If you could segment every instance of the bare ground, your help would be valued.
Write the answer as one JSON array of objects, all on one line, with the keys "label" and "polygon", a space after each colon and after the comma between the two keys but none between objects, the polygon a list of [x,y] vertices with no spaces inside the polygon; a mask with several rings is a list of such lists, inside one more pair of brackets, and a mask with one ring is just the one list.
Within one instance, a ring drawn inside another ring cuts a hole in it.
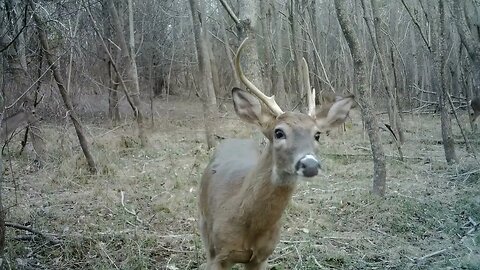
[{"label": "bare ground", "polygon": [[[117,128],[91,123],[87,128],[100,173],[94,176],[89,174],[72,128],[68,123],[44,123],[44,135],[49,155],[47,165],[36,170],[28,152],[17,156],[18,143],[10,146],[11,157],[5,164],[4,203],[7,209],[7,221],[28,226],[42,232],[46,237],[11,228],[7,228],[7,249],[3,265],[8,269],[196,269],[206,260],[196,225],[196,200],[199,178],[210,154],[205,148],[201,108],[197,102],[175,99],[155,101],[154,127],[149,129],[150,147],[140,149],[133,123],[127,120]],[[466,153],[458,128],[454,126],[460,165],[447,166],[443,157],[438,117],[430,115],[405,115],[406,141],[404,147],[405,161],[399,161],[389,133],[381,132],[388,158],[388,189],[384,199],[370,195],[372,170],[368,138],[362,130],[360,118],[354,113],[345,133],[337,131],[323,138],[320,150],[325,169],[322,175],[309,182],[301,182],[285,215],[281,241],[269,261],[270,269],[480,269],[480,235],[478,225],[480,221],[480,165],[470,154]],[[218,122],[216,134],[223,137],[260,137],[237,119],[229,107]],[[478,133],[466,133],[478,153],[480,144]]]}]

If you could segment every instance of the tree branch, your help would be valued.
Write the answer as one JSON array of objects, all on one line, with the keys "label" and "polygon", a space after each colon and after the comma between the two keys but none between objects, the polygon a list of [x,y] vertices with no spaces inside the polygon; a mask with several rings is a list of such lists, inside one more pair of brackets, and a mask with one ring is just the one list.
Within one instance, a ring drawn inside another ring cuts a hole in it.
[{"label": "tree branch", "polygon": [[240,24],[240,20],[239,19],[230,7],[226,2],[225,0],[218,0],[220,1],[222,5],[225,9],[232,19],[237,25]]},{"label": "tree branch", "polygon": [[53,244],[60,244],[61,242],[60,240],[53,236],[51,236],[36,230],[29,227],[14,223],[6,222],[5,221],[5,226],[21,230],[27,231],[36,235],[38,235],[47,240]]},{"label": "tree branch", "polygon": [[419,31],[420,34],[426,46],[430,53],[431,52],[432,52],[431,48],[423,33],[421,28],[419,24],[415,18],[414,17],[404,0],[401,0],[402,3],[405,8]]}]

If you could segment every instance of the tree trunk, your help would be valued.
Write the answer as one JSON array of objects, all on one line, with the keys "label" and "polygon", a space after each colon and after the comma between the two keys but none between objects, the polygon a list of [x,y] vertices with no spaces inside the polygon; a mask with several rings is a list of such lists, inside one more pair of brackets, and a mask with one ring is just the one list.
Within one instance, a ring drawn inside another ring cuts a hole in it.
[{"label": "tree trunk", "polygon": [[112,122],[114,126],[118,125],[120,118],[119,106],[118,101],[119,103],[118,92],[118,87],[120,83],[118,81],[119,79],[113,68],[113,64],[112,61],[108,60],[107,62],[109,75],[109,87],[108,91],[109,97],[108,96],[109,106],[109,117]]},{"label": "tree trunk", "polygon": [[472,61],[474,93],[474,97],[480,97],[480,41],[475,39],[475,37],[470,30],[468,26],[466,21],[463,1],[458,0],[454,0],[453,5],[453,13],[457,28],[463,44],[466,48],[469,56]]},{"label": "tree trunk", "polygon": [[365,58],[357,36],[353,29],[352,23],[350,20],[350,15],[346,13],[346,0],[335,0],[335,6],[337,17],[346,40],[350,49],[354,65],[354,81],[357,83],[358,99],[369,137],[372,151],[374,167],[373,184],[373,193],[382,196],[385,194],[386,182],[386,170],[385,155],[378,132],[378,124],[375,116],[373,113],[370,101],[365,94],[370,86],[367,76],[367,72],[365,64]]},{"label": "tree trunk", "polygon": [[[3,172],[0,176],[0,258],[4,258],[5,246],[5,230],[6,232],[5,223],[5,213],[3,205],[3,174],[4,176]],[[0,170],[4,171],[3,170],[3,163],[2,156],[0,156]]]},{"label": "tree trunk", "polygon": [[227,35],[225,20],[221,20],[220,30],[223,37],[224,44],[227,57],[228,60],[231,68],[231,72],[233,75],[233,80],[234,80],[233,84],[236,86],[240,86],[241,82],[236,72],[235,71],[235,67],[233,59],[234,58],[230,45],[228,34]]},{"label": "tree trunk", "polygon": [[[10,21],[15,22],[14,24],[10,25],[11,38],[18,34],[13,46],[8,50],[8,57],[5,57],[13,75],[13,80],[16,84],[12,91],[16,91],[13,96],[16,98],[27,89],[30,87],[29,83],[31,82],[27,72],[28,72],[26,58],[24,32],[20,29],[24,28],[22,24],[25,20],[19,16],[17,10],[14,8],[19,5],[15,3],[15,0],[5,0],[5,6],[10,17]],[[45,147],[40,126],[39,118],[33,112],[32,115],[34,119],[29,120],[28,132],[30,136],[35,153],[35,160],[43,164],[45,160]],[[20,103],[24,104],[27,111],[34,112],[37,100],[35,98],[38,94],[38,88],[37,91],[29,93],[22,98]]]},{"label": "tree trunk", "polygon": [[[4,258],[5,246],[5,213],[3,205],[3,183],[4,177],[3,158],[1,154],[0,156],[0,173],[0,186],[0,258]],[[2,112],[4,112],[4,105],[3,100],[5,100],[3,94],[0,103],[0,107]],[[3,124],[3,116],[4,115],[0,116],[0,126],[4,125]],[[1,264],[0,267],[4,267]]]},{"label": "tree trunk", "polygon": [[[379,0],[371,0],[371,5],[373,16],[373,25],[374,31],[369,30],[377,57],[380,69],[382,80],[384,85],[384,89],[387,95],[388,101],[387,110],[390,124],[396,136],[400,142],[400,144],[404,144],[404,136],[401,127],[401,121],[399,115],[398,107],[396,101],[396,97],[392,81],[392,73],[390,67],[387,63],[388,55],[387,48],[384,35],[381,30],[381,25],[382,21],[380,17],[379,4],[380,6]],[[361,0],[367,21],[367,25],[370,22],[367,9],[366,0]]]},{"label": "tree trunk", "polygon": [[239,22],[237,25],[237,29],[239,33],[239,40],[241,41],[248,37],[250,45],[245,47],[242,53],[242,66],[244,67],[245,75],[260,89],[266,94],[269,95],[269,90],[264,88],[263,81],[263,77],[261,71],[261,64],[258,51],[259,42],[258,39],[258,32],[260,28],[258,21],[259,15],[259,6],[257,0],[245,0],[243,1],[239,1]]},{"label": "tree trunk", "polygon": [[[120,118],[119,106],[118,101],[119,103],[118,93],[119,79],[113,67],[113,61],[109,58],[108,54],[105,50],[104,54],[104,58],[108,69],[109,82],[108,89],[108,116],[114,126],[118,125]],[[113,40],[113,35],[111,25],[108,19],[103,19],[103,26],[104,34],[107,39]],[[107,1],[103,0],[102,5],[102,14],[105,18],[109,18],[109,10]],[[110,44],[109,49],[112,55],[117,55],[119,54],[114,54],[112,49],[113,45]],[[117,63],[120,61],[116,61]]]},{"label": "tree trunk", "polygon": [[[130,95],[131,99],[131,105],[134,112],[134,116],[137,122],[139,138],[142,146],[146,146],[148,143],[148,139],[145,132],[144,119],[141,107],[140,96],[140,90],[138,78],[137,69],[135,58],[133,23],[133,12],[131,9],[131,2],[129,1],[129,28],[129,43],[127,43],[123,29],[123,24],[113,0],[108,0],[108,5],[110,13],[120,49],[121,57],[119,66],[124,67],[127,71],[129,87],[131,94],[129,94],[127,89],[125,89],[126,95]],[[124,80],[121,77],[120,80]]]},{"label": "tree trunk", "polygon": [[204,97],[202,98],[203,104],[205,123],[207,147],[210,149],[215,146],[214,132],[214,124],[217,117],[217,111],[215,91],[213,84],[212,72],[210,59],[206,41],[207,35],[206,22],[205,24],[203,9],[204,4],[202,0],[189,0],[192,17],[196,48],[200,74],[201,78],[199,80],[201,84],[200,84],[204,92]]},{"label": "tree trunk", "polygon": [[272,81],[271,82],[272,77],[273,53],[271,44],[271,36],[270,25],[271,19],[270,0],[265,1],[259,1],[259,23],[260,34],[261,38],[257,40],[259,50],[259,54],[263,56],[262,70],[263,86],[265,90],[273,96]]},{"label": "tree trunk", "polygon": [[137,121],[140,141],[143,147],[148,145],[148,139],[145,133],[145,126],[143,113],[141,108],[140,93],[140,89],[138,75],[136,60],[135,47],[135,41],[133,19],[133,11],[132,0],[128,0],[128,6],[129,28],[129,46],[130,52],[129,56],[130,64],[130,77],[132,81],[133,85],[132,94],[131,96],[136,108],[135,115]]},{"label": "tree trunk", "polygon": [[298,1],[294,0],[289,0],[289,18],[291,33],[290,38],[290,42],[291,54],[293,58],[294,67],[293,68],[293,74],[292,78],[295,82],[291,84],[295,86],[296,98],[294,101],[300,105],[299,108],[305,108],[305,106],[302,106],[304,99],[304,87],[301,72],[302,67],[301,66],[301,58],[302,56],[300,52],[301,44],[301,38],[300,29]]},{"label": "tree trunk", "polygon": [[433,17],[432,48],[434,55],[434,79],[433,81],[436,85],[435,89],[440,89],[439,94],[439,102],[441,118],[441,128],[443,144],[446,160],[449,165],[459,161],[456,156],[455,147],[449,111],[447,106],[448,97],[447,80],[445,72],[446,52],[445,38],[446,33],[445,28],[445,13],[443,0],[438,0],[438,10]]},{"label": "tree trunk", "polygon": [[285,90],[283,72],[281,71],[282,55],[282,44],[283,36],[281,36],[283,20],[277,15],[277,3],[272,0],[268,0],[260,3],[261,7],[263,21],[262,22],[262,27],[265,44],[265,53],[266,63],[265,68],[267,71],[264,77],[265,77],[264,83],[267,88],[272,89],[268,91],[271,95],[275,95],[275,99],[279,105],[288,107],[286,103]]},{"label": "tree trunk", "polygon": [[[45,24],[38,15],[34,11],[33,16],[38,28],[38,33],[41,45],[46,58],[52,72],[62,98],[64,105],[73,124],[82,150],[86,158],[89,168],[92,173],[96,173],[97,171],[95,163],[93,157],[90,152],[88,142],[84,134],[84,129],[78,118],[71,102],[71,100],[65,88],[65,84],[53,55],[50,51],[46,32],[45,31]],[[32,0],[28,0],[32,8],[34,8],[34,4]]]},{"label": "tree trunk", "polygon": [[[209,55],[208,56],[209,62],[210,60],[210,64],[212,75],[212,80],[215,93],[215,97],[221,95],[221,89],[222,91],[221,85],[226,85],[220,81],[219,73],[217,65],[217,62],[213,46],[209,41],[208,43],[208,33],[207,31],[206,36],[207,46]],[[216,105],[216,99],[215,101],[215,107]]]}]

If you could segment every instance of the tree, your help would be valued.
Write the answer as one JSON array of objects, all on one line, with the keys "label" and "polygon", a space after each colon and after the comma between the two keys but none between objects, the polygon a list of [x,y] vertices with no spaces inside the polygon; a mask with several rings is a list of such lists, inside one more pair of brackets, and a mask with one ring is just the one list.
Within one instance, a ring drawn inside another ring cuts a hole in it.
[{"label": "tree", "polygon": [[[403,131],[401,127],[401,121],[397,104],[397,97],[396,89],[394,89],[392,65],[387,64],[389,57],[388,49],[385,41],[387,37],[384,29],[382,32],[382,26],[383,22],[380,16],[380,5],[379,0],[371,0],[371,7],[373,15],[373,26],[371,25],[371,21],[367,4],[367,0],[362,0],[362,6],[364,10],[366,25],[371,37],[373,47],[377,56],[381,76],[384,86],[383,88],[386,93],[388,102],[387,109],[390,124],[395,135],[395,140],[399,140],[402,145],[404,142],[404,138]],[[398,146],[399,150],[401,146]]]},{"label": "tree", "polygon": [[[463,45],[466,49],[469,57],[472,63],[471,63],[473,78],[473,96],[470,98],[480,97],[480,40],[478,34],[476,35],[472,32],[468,26],[465,14],[465,9],[466,1],[454,0],[452,5],[453,13],[453,17],[457,27],[458,32],[460,36],[462,42],[461,47]],[[472,130],[475,129],[475,124],[471,121],[471,126]],[[467,93],[467,97],[471,96]],[[467,107],[469,111],[470,113],[470,108]],[[477,29],[474,26],[473,29]]]},{"label": "tree", "polygon": [[[33,82],[28,75],[28,67],[26,53],[26,41],[25,37],[27,18],[22,18],[21,14],[27,14],[19,9],[21,8],[26,9],[27,7],[17,0],[6,0],[5,3],[7,18],[9,22],[7,36],[11,46],[7,44],[2,44],[7,48],[6,52],[7,56],[5,59],[13,77],[14,84],[10,89],[11,93],[8,93],[12,98],[17,99],[18,102],[8,106],[17,108],[20,103],[24,108],[30,112],[34,112],[38,103],[38,89],[35,91],[29,91],[32,87]],[[35,117],[30,122],[26,132],[25,141],[28,137],[27,136],[29,133],[36,155],[36,160],[42,164],[45,160],[45,149],[40,126],[39,117],[34,113],[30,114]],[[1,44],[6,42],[0,41]]]},{"label": "tree", "polygon": [[122,18],[120,16],[113,0],[108,0],[108,7],[112,21],[113,26],[120,49],[120,62],[119,66],[124,68],[127,74],[129,87],[125,84],[125,80],[121,76],[117,67],[116,72],[119,78],[122,82],[122,86],[134,113],[134,116],[137,122],[138,129],[138,133],[142,146],[146,146],[148,143],[148,139],[145,133],[145,127],[144,118],[141,106],[140,97],[140,89],[137,68],[135,57],[135,42],[133,20],[133,8],[130,0],[128,2],[128,29],[129,35],[128,44],[124,31],[124,26]]},{"label": "tree", "polygon": [[385,194],[386,182],[386,169],[385,156],[379,135],[378,134],[378,124],[373,112],[370,102],[365,94],[370,86],[367,77],[367,73],[365,64],[366,60],[351,21],[350,16],[347,12],[346,1],[344,0],[335,0],[335,7],[338,20],[341,28],[350,50],[354,66],[354,80],[357,84],[358,100],[369,137],[372,151],[374,165],[373,186],[373,193],[382,196]]},{"label": "tree", "polygon": [[447,88],[447,81],[445,72],[446,54],[446,34],[444,0],[438,0],[438,12],[434,12],[433,15],[432,48],[434,56],[434,68],[433,79],[434,85],[440,89],[439,98],[439,103],[441,118],[441,128],[444,151],[446,160],[448,164],[451,164],[458,161],[455,150],[455,146],[451,124],[451,120],[447,103],[448,101],[449,92]]},{"label": "tree", "polygon": [[204,93],[203,102],[206,136],[207,146],[209,149],[215,146],[214,131],[214,126],[213,124],[217,114],[216,99],[211,67],[210,54],[208,50],[208,44],[204,4],[202,0],[189,0],[192,17],[196,48],[197,50],[198,65],[200,72],[200,76],[199,81]]},{"label": "tree", "polygon": [[71,120],[74,126],[79,142],[88,164],[89,168],[92,173],[96,173],[97,171],[96,165],[92,155],[89,149],[89,145],[85,135],[84,129],[73,107],[70,97],[67,92],[65,88],[65,83],[58,66],[55,60],[55,56],[53,54],[50,50],[46,30],[46,25],[40,17],[36,12],[35,7],[33,0],[29,0],[30,5],[34,11],[33,16],[38,29],[38,35],[40,42],[42,48],[55,80],[59,91],[62,97],[67,113]]}]

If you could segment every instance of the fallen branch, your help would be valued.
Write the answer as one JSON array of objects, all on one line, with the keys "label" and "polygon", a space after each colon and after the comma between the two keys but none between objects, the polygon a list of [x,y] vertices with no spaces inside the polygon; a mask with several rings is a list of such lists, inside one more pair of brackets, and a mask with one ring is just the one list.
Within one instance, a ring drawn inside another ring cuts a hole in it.
[{"label": "fallen branch", "polygon": [[447,251],[449,249],[441,249],[443,250],[439,250],[423,256],[421,257],[416,259],[416,261],[422,261],[428,258],[439,255]]},{"label": "fallen branch", "polygon": [[6,222],[5,221],[5,226],[21,230],[27,231],[33,234],[38,235],[53,244],[60,244],[61,242],[62,241],[52,235],[48,235],[39,231],[36,230],[29,227],[14,223]]},{"label": "fallen branch", "polygon": [[469,229],[467,233],[466,231],[466,235],[471,235],[477,230],[480,225],[480,224],[473,220],[473,218],[469,217],[468,218],[468,222],[463,225],[462,228],[465,229]]}]

